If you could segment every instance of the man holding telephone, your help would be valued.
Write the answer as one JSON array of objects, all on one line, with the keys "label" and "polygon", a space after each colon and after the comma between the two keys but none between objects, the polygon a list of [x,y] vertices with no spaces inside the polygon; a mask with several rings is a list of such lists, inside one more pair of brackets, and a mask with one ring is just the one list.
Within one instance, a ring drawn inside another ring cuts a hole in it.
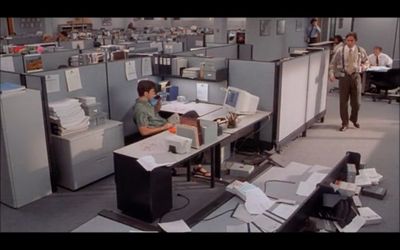
[{"label": "man holding telephone", "polygon": [[171,123],[170,123],[159,115],[159,112],[161,108],[161,100],[159,95],[156,95],[156,84],[149,80],[143,80],[138,83],[137,89],[139,97],[137,98],[136,103],[134,107],[134,120],[141,135],[146,136],[152,135],[163,131],[175,126]]}]

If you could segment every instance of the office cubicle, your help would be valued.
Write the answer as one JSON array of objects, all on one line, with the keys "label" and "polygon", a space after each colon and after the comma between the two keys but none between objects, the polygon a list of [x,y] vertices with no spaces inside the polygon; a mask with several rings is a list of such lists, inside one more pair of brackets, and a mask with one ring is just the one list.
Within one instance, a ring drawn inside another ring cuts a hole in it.
[{"label": "office cubicle", "polygon": [[[274,111],[275,89],[275,63],[271,62],[238,60],[229,60],[229,86],[231,86],[243,89],[255,95],[260,97],[258,108],[259,110],[268,111]],[[273,121],[266,121],[262,127],[260,133],[260,140],[266,142],[269,148],[273,147]],[[273,114],[274,118],[275,114]]]},{"label": "office cubicle", "polygon": [[61,50],[53,52],[41,54],[42,61],[43,65],[43,69],[44,71],[57,69],[61,66],[69,66],[69,58],[74,55],[78,55],[80,50],[74,49],[71,50]]},{"label": "office cubicle", "polygon": [[238,45],[236,44],[226,44],[228,45],[213,47],[207,47],[206,50],[206,55],[204,56],[217,57],[224,57],[230,59],[238,59]]},{"label": "office cubicle", "polygon": [[23,57],[24,56],[16,54],[18,55],[4,55],[0,56],[0,64],[1,70],[5,71],[9,71],[19,73],[23,73],[24,71],[24,64]]},{"label": "office cubicle", "polygon": [[[137,132],[137,128],[133,121],[133,108],[137,98],[138,98],[137,87],[137,83],[139,79],[147,78],[157,83],[161,80],[159,77],[150,75],[146,76],[142,76],[142,57],[137,58],[108,62],[107,66],[108,88],[110,100],[110,119],[123,122],[124,135],[125,137],[130,136]],[[134,61],[136,70],[137,78],[132,80],[127,80],[125,65],[125,62]]]}]

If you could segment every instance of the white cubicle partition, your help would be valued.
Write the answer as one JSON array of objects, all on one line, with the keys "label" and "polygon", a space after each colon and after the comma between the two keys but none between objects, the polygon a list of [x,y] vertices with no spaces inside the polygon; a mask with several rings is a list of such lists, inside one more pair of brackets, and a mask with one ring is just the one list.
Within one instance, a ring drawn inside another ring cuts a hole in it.
[{"label": "white cubicle partition", "polygon": [[328,79],[329,57],[329,50],[324,50],[326,51],[321,51],[310,54],[309,72],[308,83],[307,103],[306,122],[308,122],[326,109],[326,102]]},{"label": "white cubicle partition", "polygon": [[309,63],[309,56],[307,55],[283,62],[281,66],[280,78],[280,82],[279,86],[280,90],[280,95],[278,96],[277,117],[278,121],[277,126],[277,142],[281,141],[295,131],[301,128],[306,123],[307,101],[308,71]]}]

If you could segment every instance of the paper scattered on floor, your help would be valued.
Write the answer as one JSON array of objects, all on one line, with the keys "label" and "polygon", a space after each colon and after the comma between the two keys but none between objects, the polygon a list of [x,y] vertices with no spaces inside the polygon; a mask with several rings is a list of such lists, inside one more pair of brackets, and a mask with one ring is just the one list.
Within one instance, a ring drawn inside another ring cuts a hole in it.
[{"label": "paper scattered on floor", "polygon": [[250,190],[246,192],[246,197],[245,206],[247,210],[250,214],[261,214],[269,208],[275,203],[265,195],[259,188],[255,188]]},{"label": "paper scattered on floor", "polygon": [[298,207],[300,205],[295,205],[279,204],[272,212],[277,215],[285,219],[288,219],[294,212]]},{"label": "paper scattered on floor", "polygon": [[166,232],[191,232],[191,230],[186,223],[182,220],[179,220],[170,222],[162,223],[158,223],[159,226]]},{"label": "paper scattered on floor", "polygon": [[340,232],[358,232],[363,225],[365,225],[366,221],[363,217],[356,215],[351,222],[343,228],[342,229],[336,221],[334,223],[336,227],[337,227]]},{"label": "paper scattered on floor", "polygon": [[281,225],[281,224],[262,214],[257,216],[256,216],[253,222],[254,223],[258,226],[263,229],[264,232],[273,232],[277,230]]},{"label": "paper scattered on floor", "polygon": [[290,175],[301,175],[310,169],[313,166],[302,164],[303,163],[294,162],[290,162],[285,168],[286,172],[287,170],[289,174],[290,172]]},{"label": "paper scattered on floor", "polygon": [[382,219],[382,217],[380,216],[370,208],[368,207],[359,207],[358,210],[360,214],[360,216],[364,218],[366,221],[366,225],[374,224],[378,224],[381,223]]},{"label": "paper scattered on floor", "polygon": [[253,221],[254,217],[253,219],[254,216],[253,216],[248,212],[243,204],[239,204],[232,216],[233,217],[238,219],[244,222],[248,223],[252,221]]},{"label": "paper scattered on floor", "polygon": [[234,225],[227,225],[226,228],[226,232],[249,232],[249,227],[248,223],[242,223],[244,224]]},{"label": "paper scattered on floor", "polygon": [[315,188],[315,184],[313,183],[306,182],[300,181],[299,184],[298,188],[296,192],[297,195],[304,196],[308,196],[313,192]]}]

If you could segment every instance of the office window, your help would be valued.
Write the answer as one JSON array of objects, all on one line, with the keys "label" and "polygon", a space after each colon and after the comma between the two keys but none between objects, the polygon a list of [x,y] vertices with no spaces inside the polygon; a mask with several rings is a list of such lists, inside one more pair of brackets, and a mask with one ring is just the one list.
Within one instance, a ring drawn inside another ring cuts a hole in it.
[{"label": "office window", "polygon": [[260,36],[269,36],[271,33],[271,20],[260,20]]},{"label": "office window", "polygon": [[283,35],[285,32],[285,20],[283,19],[279,20],[277,20],[277,29],[276,31],[277,35]]}]

